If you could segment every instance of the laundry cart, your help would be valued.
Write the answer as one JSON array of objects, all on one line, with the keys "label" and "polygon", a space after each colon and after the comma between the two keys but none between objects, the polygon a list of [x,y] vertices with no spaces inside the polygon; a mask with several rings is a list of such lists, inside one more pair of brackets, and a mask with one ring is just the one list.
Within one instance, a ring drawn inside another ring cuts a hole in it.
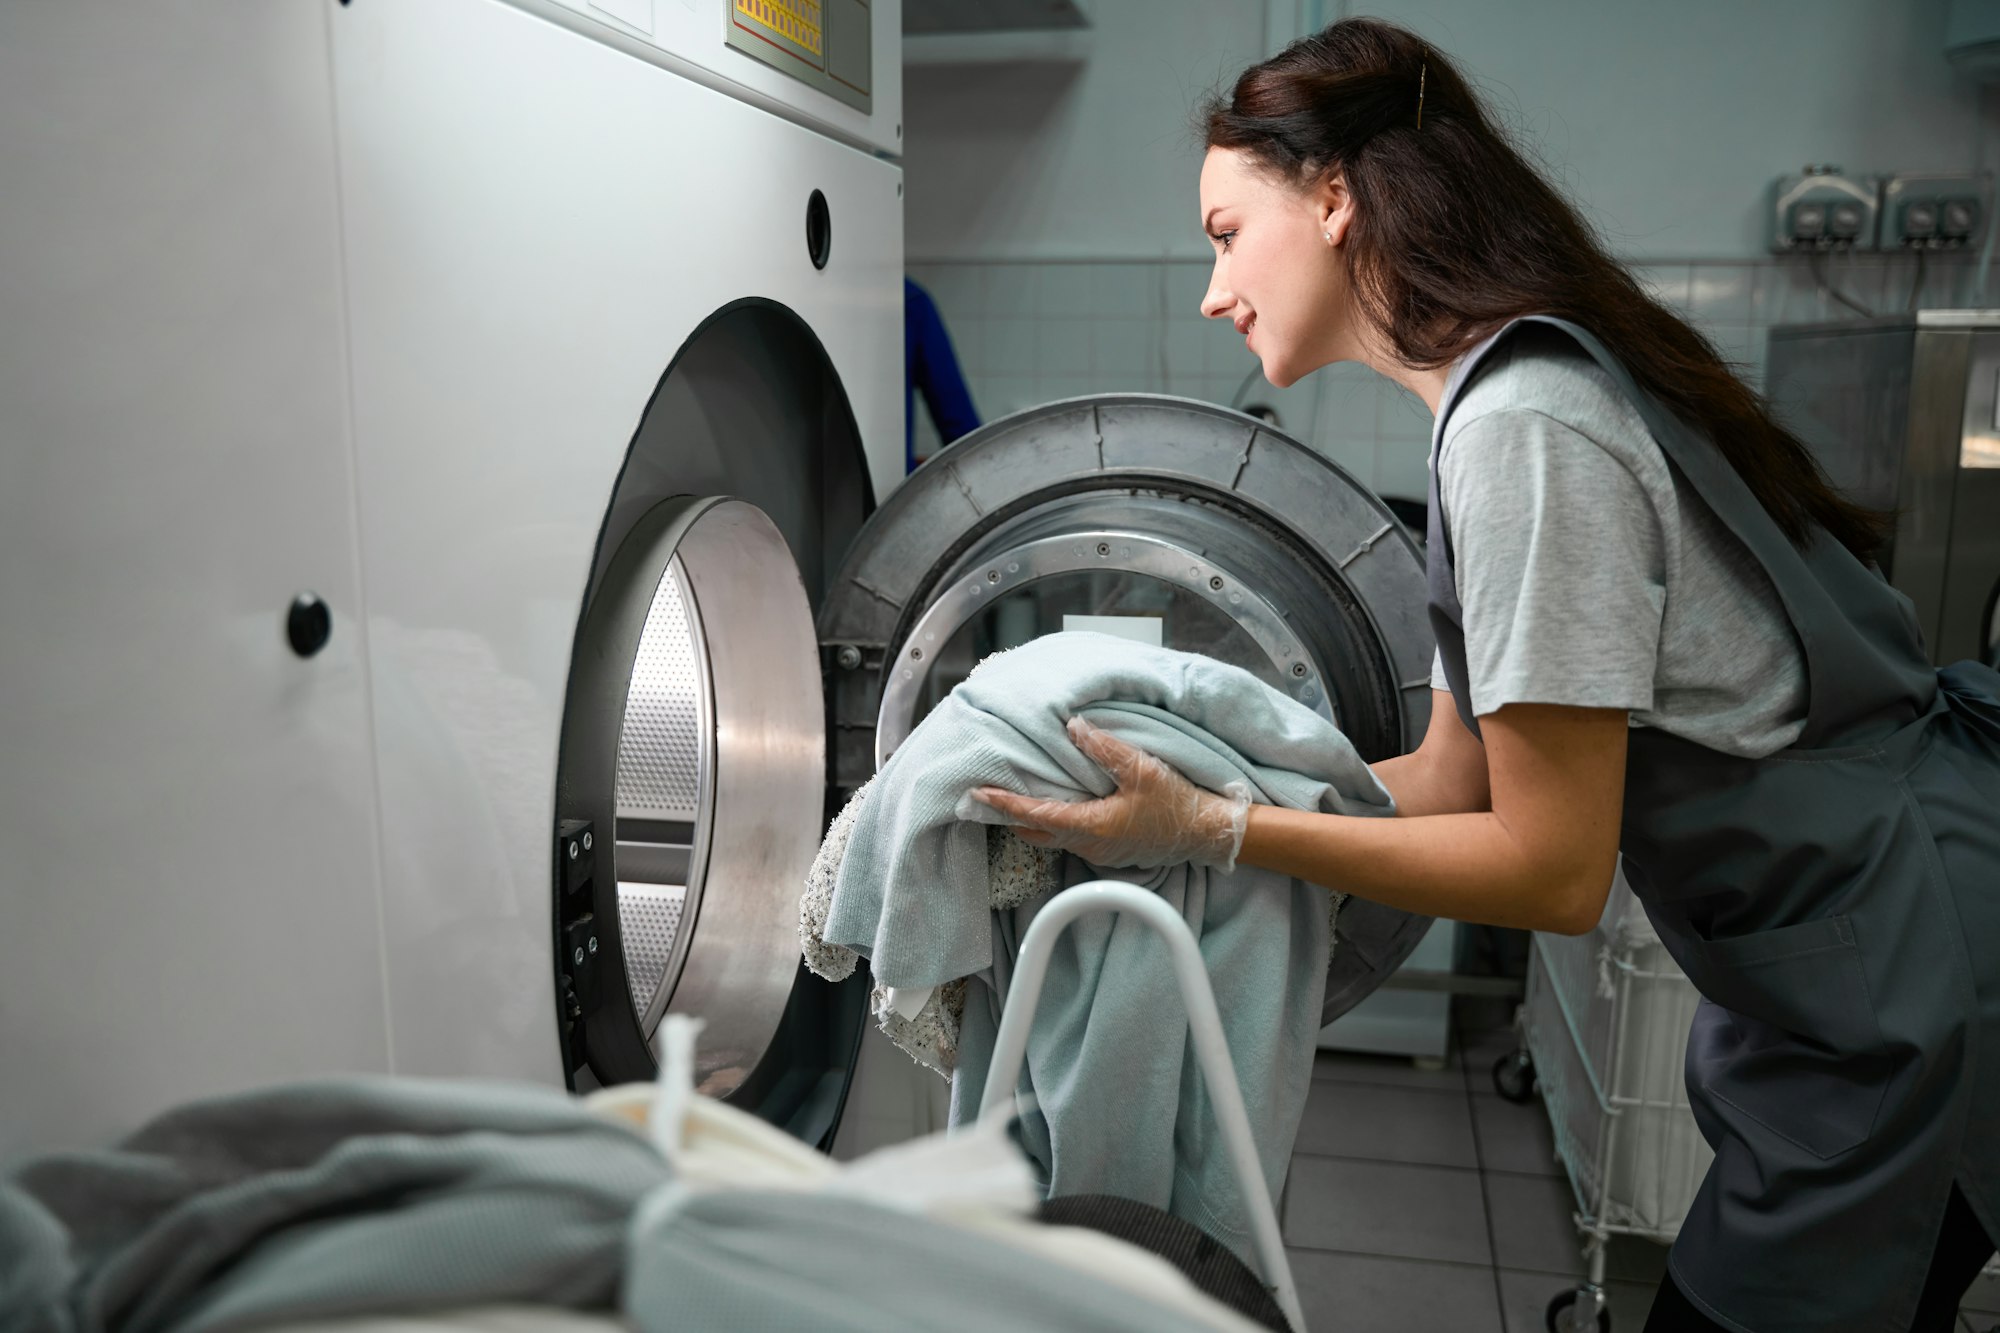
[{"label": "laundry cart", "polygon": [[1550,1333],[1612,1328],[1603,1290],[1607,1241],[1618,1234],[1666,1242],[1673,1240],[1713,1156],[1691,1115],[1682,1072],[1687,1035],[1699,995],[1663,946],[1621,875],[1597,929],[1580,937],[1535,934],[1525,1001],[1518,1017],[1523,1046],[1500,1059],[1493,1071],[1496,1089],[1508,1099],[1526,1103],[1539,1090],[1551,1117],[1556,1148],[1577,1198],[1576,1220],[1589,1270],[1587,1282],[1554,1295],[1546,1313]]}]

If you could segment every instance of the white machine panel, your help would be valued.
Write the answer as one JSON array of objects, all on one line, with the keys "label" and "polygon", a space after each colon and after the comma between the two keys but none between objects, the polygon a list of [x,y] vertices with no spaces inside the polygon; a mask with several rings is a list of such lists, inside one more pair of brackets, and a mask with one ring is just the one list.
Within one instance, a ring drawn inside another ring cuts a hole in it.
[{"label": "white machine panel", "polygon": [[[388,1069],[365,647],[345,385],[333,123],[325,0],[273,0],[253,5],[0,5],[0,574],[0,903],[0,1160],[32,1144],[99,1140],[174,1100],[310,1073]],[[309,588],[332,608],[332,636],[318,656],[301,661],[283,635],[288,603]]]},{"label": "white machine panel", "polygon": [[[354,409],[370,607],[384,841],[386,930],[397,1070],[559,1079],[549,939],[553,787],[572,640],[608,500],[653,389],[679,350],[715,311],[748,297],[781,303],[815,330],[847,392],[880,496],[900,479],[902,451],[902,221],[898,167],[495,0],[399,0],[333,12],[352,328]],[[816,271],[804,243],[808,194],[823,191],[832,215],[831,262]],[[681,11],[680,0],[655,0],[655,19]]]},{"label": "white machine panel", "polygon": [[760,12],[767,22],[783,23],[785,11],[795,11],[804,22],[831,25],[837,18],[866,23],[871,32],[869,110],[863,111],[729,45],[726,36],[739,0],[511,0],[525,10],[546,16],[593,37],[644,53],[680,73],[881,154],[898,157],[902,154],[902,69],[901,0],[759,0],[748,16],[748,25],[757,27]]}]

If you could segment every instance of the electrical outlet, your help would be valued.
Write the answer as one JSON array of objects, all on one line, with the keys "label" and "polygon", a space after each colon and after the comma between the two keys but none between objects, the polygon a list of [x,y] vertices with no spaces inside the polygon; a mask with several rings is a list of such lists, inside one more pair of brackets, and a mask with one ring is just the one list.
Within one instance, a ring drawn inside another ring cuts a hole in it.
[{"label": "electrical outlet", "polygon": [[1807,165],[1801,174],[1778,177],[1772,188],[1772,248],[1775,252],[1872,250],[1877,249],[1881,183],[1879,177],[1846,177],[1838,167]]},{"label": "electrical outlet", "polygon": [[1976,248],[1983,242],[1991,211],[1993,191],[1991,173],[1958,173],[1898,173],[1888,178],[1883,191],[1882,225],[1884,249],[1957,250]]}]

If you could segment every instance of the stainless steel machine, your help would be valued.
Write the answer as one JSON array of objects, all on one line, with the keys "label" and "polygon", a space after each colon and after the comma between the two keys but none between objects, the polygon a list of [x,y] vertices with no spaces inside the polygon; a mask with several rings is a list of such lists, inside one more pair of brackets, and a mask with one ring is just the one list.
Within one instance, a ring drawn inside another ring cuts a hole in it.
[{"label": "stainless steel machine", "polygon": [[2000,600],[2000,312],[1940,310],[1907,317],[1781,327],[1770,330],[1765,393],[1781,418],[1809,444],[1835,483],[1867,505],[1895,513],[1894,537],[1882,563],[1891,582],[1911,597],[1925,638],[1938,664],[1970,658],[2000,662],[2000,624],[1996,624],[1996,602]]},{"label": "stainless steel machine", "polygon": [[[343,1071],[496,1076],[584,1086],[650,1076],[655,1028],[669,1010],[703,1016],[701,1085],[823,1144],[841,1119],[863,1025],[865,977],[836,988],[801,973],[795,904],[829,811],[982,654],[1087,615],[1155,619],[1162,642],[1235,660],[1340,722],[1371,757],[1414,745],[1428,719],[1430,650],[1420,558],[1394,516],[1340,468],[1250,418],[1197,402],[1124,396],[1054,404],[993,424],[903,482],[898,6],[781,1],[183,0],[159,6],[0,6],[0,445],[0,1069],[0,1152],[99,1140],[176,1101],[274,1080]],[[1351,905],[1328,1013],[1363,997],[1417,943],[1426,921]]]}]

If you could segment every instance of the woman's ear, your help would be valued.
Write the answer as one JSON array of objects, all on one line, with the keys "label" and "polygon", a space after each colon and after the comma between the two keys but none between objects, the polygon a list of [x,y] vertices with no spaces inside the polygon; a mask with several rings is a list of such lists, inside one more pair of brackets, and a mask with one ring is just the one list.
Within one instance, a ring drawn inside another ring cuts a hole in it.
[{"label": "woman's ear", "polygon": [[1312,188],[1312,199],[1321,231],[1327,244],[1337,247],[1343,244],[1354,219],[1355,206],[1354,197],[1345,180],[1344,173],[1335,170]]}]

